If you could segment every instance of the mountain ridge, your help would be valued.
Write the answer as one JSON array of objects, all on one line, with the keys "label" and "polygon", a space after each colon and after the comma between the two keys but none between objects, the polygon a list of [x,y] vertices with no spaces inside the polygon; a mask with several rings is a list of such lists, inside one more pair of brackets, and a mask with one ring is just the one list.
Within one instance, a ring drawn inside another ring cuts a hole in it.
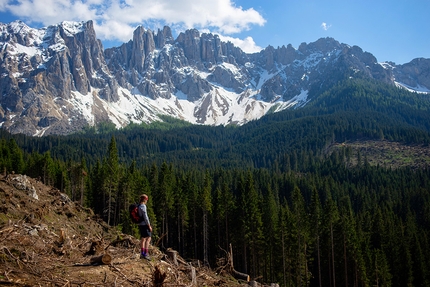
[{"label": "mountain ridge", "polygon": [[96,36],[92,21],[82,22],[66,22],[39,29],[30,28],[19,20],[8,24],[0,24],[0,65],[0,88],[2,92],[0,115],[1,127],[13,133],[22,133],[34,136],[42,136],[52,134],[69,134],[103,122],[113,122],[118,129],[132,123],[149,123],[161,120],[159,115],[168,115],[194,124],[215,125],[240,125],[260,118],[267,113],[301,107],[338,82],[349,77],[365,77],[418,92],[430,93],[430,59],[418,58],[404,65],[387,62],[380,64],[370,52],[365,52],[359,47],[340,43],[332,38],[323,38],[311,43],[302,43],[297,50],[290,45],[275,48],[270,45],[259,53],[247,54],[229,42],[222,42],[218,36],[193,29],[180,33],[174,40],[169,26],[155,32],[140,26],[135,29],[132,40],[117,47],[105,49]]}]

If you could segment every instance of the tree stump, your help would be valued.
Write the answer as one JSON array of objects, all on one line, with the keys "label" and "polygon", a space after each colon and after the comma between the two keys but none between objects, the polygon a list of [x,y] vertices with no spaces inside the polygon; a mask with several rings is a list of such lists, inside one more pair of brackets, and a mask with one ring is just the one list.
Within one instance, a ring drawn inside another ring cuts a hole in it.
[{"label": "tree stump", "polygon": [[178,266],[177,253],[178,252],[174,250],[169,248],[170,249],[167,249],[166,253],[168,257],[172,262],[175,266]]}]

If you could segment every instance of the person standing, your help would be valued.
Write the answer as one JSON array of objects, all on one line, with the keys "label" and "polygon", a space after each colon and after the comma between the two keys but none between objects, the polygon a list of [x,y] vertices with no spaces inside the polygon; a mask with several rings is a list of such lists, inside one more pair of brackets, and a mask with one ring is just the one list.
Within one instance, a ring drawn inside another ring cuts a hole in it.
[{"label": "person standing", "polygon": [[149,251],[149,245],[150,247],[152,229],[148,215],[147,208],[146,204],[148,200],[148,196],[146,194],[142,194],[140,197],[139,208],[139,216],[144,219],[143,220],[143,221],[139,223],[138,228],[139,226],[139,231],[141,238],[140,245],[141,249],[141,253],[140,258],[150,260]]}]

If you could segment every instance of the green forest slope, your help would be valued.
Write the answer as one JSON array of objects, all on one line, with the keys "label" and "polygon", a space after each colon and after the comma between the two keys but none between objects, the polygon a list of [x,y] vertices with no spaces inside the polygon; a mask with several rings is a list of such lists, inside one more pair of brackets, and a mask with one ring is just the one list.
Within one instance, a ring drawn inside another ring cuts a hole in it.
[{"label": "green forest slope", "polygon": [[243,126],[212,127],[191,125],[171,119],[155,125],[135,125],[116,131],[108,124],[75,135],[34,138],[2,132],[0,166],[8,172],[24,173],[57,187],[73,199],[90,208],[110,225],[117,226],[122,232],[136,235],[136,227],[129,221],[128,206],[143,192],[149,195],[149,213],[154,226],[154,240],[163,248],[174,248],[185,258],[194,258],[214,268],[217,260],[232,243],[235,259],[235,268],[263,282],[277,282],[283,286],[430,286],[430,198],[429,142],[430,119],[428,95],[411,93],[398,88],[360,79],[349,79],[318,95],[313,95],[313,99],[306,107],[272,114]]}]

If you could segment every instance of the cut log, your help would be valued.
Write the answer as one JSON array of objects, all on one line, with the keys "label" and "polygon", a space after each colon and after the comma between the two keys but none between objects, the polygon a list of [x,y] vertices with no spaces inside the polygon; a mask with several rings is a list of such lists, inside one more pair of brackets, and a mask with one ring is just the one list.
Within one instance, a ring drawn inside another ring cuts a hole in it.
[{"label": "cut log", "polygon": [[111,264],[112,258],[109,254],[104,254],[96,257],[92,257],[90,260],[90,264],[93,265],[100,265],[104,264],[107,265]]},{"label": "cut log", "polygon": [[246,280],[244,281],[249,282],[250,280],[250,276],[247,274],[239,272],[234,269],[232,269],[232,273],[235,278],[241,280]]}]

